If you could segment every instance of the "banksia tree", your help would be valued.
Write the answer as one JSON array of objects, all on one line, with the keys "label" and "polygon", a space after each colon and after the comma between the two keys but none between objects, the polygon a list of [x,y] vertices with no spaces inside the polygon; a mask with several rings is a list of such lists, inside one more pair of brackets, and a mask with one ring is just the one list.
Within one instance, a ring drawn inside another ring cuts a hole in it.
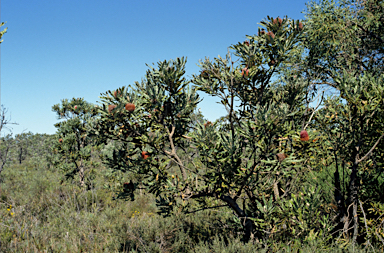
[{"label": "banksia tree", "polygon": [[301,22],[297,24],[297,29],[306,31],[305,45],[308,51],[306,62],[308,72],[317,77],[316,84],[326,85],[339,95],[326,99],[316,118],[317,128],[321,129],[327,144],[324,148],[325,159],[323,170],[332,172],[333,203],[337,206],[334,234],[340,238],[344,238],[352,243],[361,242],[371,245],[377,242],[384,246],[382,235],[384,230],[374,222],[377,218],[376,213],[368,211],[374,206],[382,206],[384,197],[383,183],[384,145],[383,119],[384,105],[384,78],[383,74],[384,60],[383,56],[384,28],[383,24],[384,14],[382,1],[367,0],[369,1],[343,1],[336,3],[325,1],[308,5],[307,19],[304,26]]},{"label": "banksia tree", "polygon": [[[249,44],[241,43],[232,46],[234,56],[229,54],[224,58],[216,58],[212,61],[208,59],[200,62],[200,66],[208,73],[209,77],[194,76],[193,83],[198,86],[200,90],[218,98],[228,113],[223,119],[222,123],[209,127],[207,123],[201,126],[191,135],[193,144],[197,148],[206,172],[194,176],[198,183],[191,184],[190,193],[183,193],[190,198],[197,199],[203,203],[204,198],[216,198],[229,206],[240,220],[244,230],[244,239],[248,240],[253,232],[274,228],[270,210],[276,208],[272,200],[279,201],[289,201],[291,195],[301,187],[291,188],[284,186],[294,184],[300,185],[299,178],[303,178],[307,171],[304,164],[306,156],[298,157],[305,151],[304,147],[297,146],[296,142],[297,130],[294,126],[300,126],[305,103],[305,84],[293,81],[279,85],[271,82],[272,76],[280,74],[277,65],[289,63],[291,57],[302,52],[297,49],[303,35],[294,28],[295,20],[284,23],[277,18],[274,25],[272,17],[262,23],[269,32],[265,35],[247,36]],[[253,220],[257,217],[268,225],[261,225]],[[274,67],[268,67],[267,63],[275,57]],[[242,198],[246,199],[241,206],[237,202]],[[240,102],[240,106],[235,106],[235,99]],[[266,202],[266,195],[271,200]],[[235,60],[241,64],[235,65]]]},{"label": "banksia tree", "polygon": [[[136,82],[134,87],[118,89],[122,91],[115,96],[110,90],[101,96],[102,107],[98,108],[101,116],[94,125],[94,132],[104,140],[115,140],[121,144],[104,162],[113,169],[134,173],[141,186],[157,196],[157,203],[162,213],[169,214],[175,210],[192,211],[189,200],[196,200],[201,208],[211,208],[208,199],[214,199],[231,208],[244,232],[244,240],[249,240],[252,233],[271,232],[277,225],[284,235],[284,226],[274,222],[272,210],[278,210],[277,200],[287,204],[293,194],[299,190],[300,180],[306,169],[304,165],[306,156],[298,157],[298,152],[306,152],[297,142],[297,132],[301,126],[302,114],[305,110],[306,83],[292,82],[278,84],[271,81],[273,77],[279,74],[278,65],[287,63],[302,52],[299,49],[302,34],[294,28],[294,21],[283,22],[281,27],[273,25],[273,18],[262,23],[270,33],[263,36],[247,36],[248,43],[239,42],[231,47],[233,55],[200,61],[201,73],[193,76],[192,82],[185,79],[185,58],[179,58],[175,60],[159,62],[156,68],[151,66],[141,83]],[[215,124],[190,122],[199,99],[197,89],[212,96],[218,97],[228,113],[221,121]],[[118,198],[128,198],[133,196],[127,186],[118,194]],[[278,214],[289,220],[297,214],[282,211]],[[135,103],[135,110],[129,113],[125,108],[127,103]],[[276,66],[270,68],[267,64],[271,58],[276,59]],[[298,228],[293,225],[286,229],[292,234]],[[111,115],[107,109],[110,104],[116,105]],[[290,154],[282,159],[276,159],[276,154]],[[255,223],[255,219],[262,219],[261,223]],[[194,123],[194,132],[189,130]],[[314,222],[311,226],[315,227],[319,224]],[[235,99],[239,101],[239,107],[235,103]],[[271,33],[275,37],[271,41]],[[244,202],[239,205],[240,198]]]},{"label": "banksia tree", "polygon": [[63,170],[66,178],[73,178],[78,175],[79,186],[83,187],[90,183],[92,177],[92,169],[98,164],[90,162],[91,154],[94,150],[95,141],[88,136],[88,131],[85,125],[91,122],[93,117],[97,115],[95,107],[81,98],[77,99],[74,98],[70,100],[65,99],[59,104],[54,105],[52,109],[61,121],[55,124],[57,130],[56,134],[59,138],[58,143],[53,148],[55,151],[57,158],[55,161],[55,165]]},{"label": "banksia tree", "polygon": [[[192,117],[199,99],[195,89],[189,87],[190,82],[184,77],[186,58],[179,58],[175,60],[158,62],[157,68],[150,66],[143,81],[127,88],[123,87],[115,95],[109,91],[101,96],[103,106],[99,110],[101,116],[97,122],[93,125],[94,133],[106,142],[112,139],[121,144],[119,149],[114,151],[111,157],[105,157],[104,162],[112,169],[131,172],[135,177],[149,192],[156,193],[162,201],[158,202],[161,207],[166,200],[174,198],[173,194],[165,193],[167,188],[173,187],[175,191],[183,189],[187,184],[188,177],[186,167],[187,163],[179,158],[180,152],[188,146],[188,134],[193,124]],[[167,179],[172,164],[178,167],[180,177],[184,180],[182,184],[170,186]],[[123,192],[119,192],[118,197],[134,197],[134,193],[128,195]],[[116,105],[111,116],[107,108],[110,104]]]}]

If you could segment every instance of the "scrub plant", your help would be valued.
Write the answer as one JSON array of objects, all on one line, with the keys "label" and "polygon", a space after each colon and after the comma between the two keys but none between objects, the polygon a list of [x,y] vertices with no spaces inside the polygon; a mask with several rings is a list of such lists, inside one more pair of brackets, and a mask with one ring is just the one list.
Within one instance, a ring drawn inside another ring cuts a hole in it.
[{"label": "scrub plant", "polygon": [[[268,18],[261,23],[267,31],[259,30],[259,35],[247,36],[248,40],[232,46],[233,55],[229,51],[225,58],[219,57],[211,61],[207,59],[200,62],[201,73],[188,82],[184,77],[185,58],[179,58],[175,60],[159,62],[156,69],[150,66],[144,79],[128,89],[123,87],[113,92],[109,91],[101,96],[102,104],[99,108],[100,117],[93,125],[93,133],[106,142],[111,139],[118,140],[121,144],[105,162],[110,168],[134,174],[137,181],[130,182],[118,194],[119,198],[133,198],[138,189],[145,189],[157,196],[157,204],[161,212],[166,216],[178,211],[193,212],[197,209],[207,209],[228,207],[235,213],[237,225],[243,229],[245,242],[255,236],[265,241],[278,230],[280,234],[287,228],[286,224],[294,222],[292,216],[284,221],[269,220],[268,230],[260,221],[265,208],[269,210],[283,210],[284,203],[292,198],[291,194],[302,190],[299,184],[308,172],[309,154],[316,153],[316,143],[300,139],[300,134],[307,122],[307,106],[312,94],[306,83],[294,79],[292,74],[287,82],[280,84],[272,81],[282,70],[281,66],[297,59],[303,49],[300,45],[304,30],[302,21],[285,18]],[[196,89],[217,97],[229,113],[222,119],[223,124],[215,123],[196,124],[192,132],[190,126],[191,116],[199,101]],[[318,225],[314,223],[302,230],[303,235]],[[317,133],[314,129],[307,129],[311,141]],[[130,103],[135,105],[135,111],[128,111],[125,106]],[[266,198],[274,201],[261,205]],[[239,106],[235,106],[235,99],[239,102]]]},{"label": "scrub plant", "polygon": [[77,174],[79,178],[78,180],[80,187],[90,186],[92,178],[92,169],[99,164],[91,159],[91,157],[97,146],[94,146],[95,140],[88,136],[87,124],[89,124],[97,114],[95,106],[87,102],[81,98],[73,98],[69,101],[65,98],[61,104],[55,104],[52,108],[59,118],[64,120],[55,124],[57,131],[56,135],[57,139],[56,144],[52,147],[53,151],[56,155],[53,162],[56,167],[61,169],[65,173],[65,177],[74,179]]}]

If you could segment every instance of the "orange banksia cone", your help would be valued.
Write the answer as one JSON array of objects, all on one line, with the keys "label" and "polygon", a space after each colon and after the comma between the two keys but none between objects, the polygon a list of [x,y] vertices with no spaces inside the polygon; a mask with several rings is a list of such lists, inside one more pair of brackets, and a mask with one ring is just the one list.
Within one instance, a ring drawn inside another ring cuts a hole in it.
[{"label": "orange banksia cone", "polygon": [[244,75],[247,76],[249,75],[249,69],[247,68],[243,68],[241,73],[243,77]]},{"label": "orange banksia cone", "polygon": [[116,109],[116,105],[109,105],[108,108],[108,112],[111,113],[111,112],[115,107]]},{"label": "orange banksia cone", "polygon": [[283,153],[278,153],[277,156],[278,161],[281,162],[286,158],[287,158],[287,155]]},{"label": "orange banksia cone", "polygon": [[146,151],[142,151],[141,155],[143,159],[146,159],[150,157],[150,154]]},{"label": "orange banksia cone", "polygon": [[125,106],[125,109],[130,112],[133,112],[135,109],[135,105],[131,103],[127,103]]},{"label": "orange banksia cone", "polygon": [[300,133],[300,140],[303,141],[308,141],[309,140],[309,136],[306,130],[302,130]]}]

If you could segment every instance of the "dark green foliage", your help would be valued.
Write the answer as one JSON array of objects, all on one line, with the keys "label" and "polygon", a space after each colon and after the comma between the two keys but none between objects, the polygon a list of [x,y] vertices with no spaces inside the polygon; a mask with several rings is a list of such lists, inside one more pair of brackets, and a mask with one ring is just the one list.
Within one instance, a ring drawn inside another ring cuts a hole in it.
[{"label": "dark green foliage", "polygon": [[91,138],[88,134],[87,125],[91,124],[93,117],[97,116],[96,107],[80,98],[70,100],[64,99],[61,105],[57,104],[52,107],[52,110],[57,113],[58,119],[65,119],[54,126],[58,128],[56,135],[57,140],[52,150],[57,155],[55,160],[53,161],[55,166],[61,168],[65,173],[65,177],[74,179],[75,175],[79,174],[79,182],[80,186],[90,186],[93,175],[92,169],[96,167],[98,162],[91,161],[92,154],[98,146],[95,146],[97,139]]}]

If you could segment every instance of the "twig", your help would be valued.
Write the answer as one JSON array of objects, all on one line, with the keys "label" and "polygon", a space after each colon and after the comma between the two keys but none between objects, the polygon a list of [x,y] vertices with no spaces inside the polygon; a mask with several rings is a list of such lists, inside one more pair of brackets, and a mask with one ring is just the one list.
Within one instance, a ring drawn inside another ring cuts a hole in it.
[{"label": "twig", "polygon": [[312,118],[314,115],[317,109],[320,105],[323,99],[323,96],[325,91],[323,91],[321,98],[319,102],[316,107],[316,109],[315,107],[307,123],[304,127],[303,130],[305,130],[308,126],[312,119]]},{"label": "twig", "polygon": [[[183,165],[182,161],[181,160],[178,156],[176,152],[176,150],[173,142],[173,138],[172,138],[175,131],[175,126],[172,126],[172,130],[170,133],[168,127],[166,127],[167,132],[169,137],[170,144],[171,146],[172,152],[164,151],[168,154],[172,156],[177,160],[179,165]],[[179,166],[182,173],[183,180],[185,181],[187,178],[187,174],[184,168],[184,166]]]},{"label": "twig", "polygon": [[[361,202],[362,201],[358,200],[359,202],[359,204],[363,214],[365,226],[367,235],[367,237],[369,236],[368,233],[368,228],[366,220],[366,216]],[[373,248],[372,244],[370,242],[368,238],[367,241],[367,246],[369,245]]]},{"label": "twig", "polygon": [[376,232],[378,231],[375,231],[375,233],[376,235],[383,244],[384,246],[384,241],[382,237]]},{"label": "twig", "polygon": [[365,156],[358,160],[356,160],[356,164],[360,163],[361,162],[367,158],[373,151],[379,143],[381,139],[384,135],[384,132],[379,138],[374,145],[368,152]]},{"label": "twig", "polygon": [[188,212],[186,212],[186,214],[195,213],[199,211],[201,211],[211,209],[223,207],[228,207],[228,204],[224,204],[226,205],[222,205],[210,207],[203,208]]}]

